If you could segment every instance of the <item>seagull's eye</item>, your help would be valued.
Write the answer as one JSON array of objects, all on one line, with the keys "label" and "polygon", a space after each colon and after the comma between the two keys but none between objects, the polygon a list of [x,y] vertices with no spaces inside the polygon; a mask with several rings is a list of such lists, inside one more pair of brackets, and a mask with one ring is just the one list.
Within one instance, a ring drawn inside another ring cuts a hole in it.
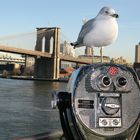
[{"label": "seagull's eye", "polygon": [[110,12],[106,11],[104,12],[107,14]]}]

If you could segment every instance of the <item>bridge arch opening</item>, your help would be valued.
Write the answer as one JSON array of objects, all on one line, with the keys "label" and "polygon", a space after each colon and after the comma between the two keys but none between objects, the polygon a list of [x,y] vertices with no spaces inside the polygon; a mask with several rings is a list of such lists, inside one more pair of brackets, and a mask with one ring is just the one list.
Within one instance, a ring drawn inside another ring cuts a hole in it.
[{"label": "bridge arch opening", "polygon": [[44,36],[42,39],[42,52],[45,52],[45,46],[46,38]]},{"label": "bridge arch opening", "polygon": [[54,43],[54,38],[52,36],[50,39],[50,52],[48,53],[52,54],[53,53]]}]

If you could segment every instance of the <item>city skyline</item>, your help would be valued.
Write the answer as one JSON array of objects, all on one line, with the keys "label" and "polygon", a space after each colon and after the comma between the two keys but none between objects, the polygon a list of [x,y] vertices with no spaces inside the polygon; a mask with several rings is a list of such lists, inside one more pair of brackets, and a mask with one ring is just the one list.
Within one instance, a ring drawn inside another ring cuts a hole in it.
[{"label": "city skyline", "polygon": [[[67,2],[63,0],[60,2],[44,0],[35,0],[37,1],[31,0],[21,0],[20,2],[17,0],[1,0],[0,11],[1,18],[0,37],[10,35],[31,31],[38,27],[56,26],[61,28],[62,31],[67,37],[72,42],[76,40],[81,27],[83,23],[82,22],[83,19],[90,19],[95,17],[99,11],[103,6],[110,6],[114,8],[120,17],[118,20],[119,28],[119,32],[118,39],[113,44],[108,47],[104,48],[104,55],[116,58],[122,56],[130,62],[134,62],[135,58],[135,46],[140,42],[139,34],[140,26],[140,20],[139,15],[140,11],[139,6],[140,2],[137,0],[129,2],[125,0],[123,1],[119,0],[117,1],[105,0],[96,1],[98,0],[92,1],[82,1],[78,0],[76,1],[72,0]],[[79,54],[84,52],[84,48],[75,50]],[[95,47],[95,53],[99,55],[99,49]]]}]

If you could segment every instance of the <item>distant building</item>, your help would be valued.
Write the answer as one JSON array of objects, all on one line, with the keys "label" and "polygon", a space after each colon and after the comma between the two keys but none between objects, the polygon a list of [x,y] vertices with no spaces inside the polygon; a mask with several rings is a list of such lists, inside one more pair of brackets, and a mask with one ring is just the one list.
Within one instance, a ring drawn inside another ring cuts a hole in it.
[{"label": "distant building", "polygon": [[117,58],[112,58],[111,62],[113,63],[122,64],[127,64],[126,58],[125,60],[122,56]]},{"label": "distant building", "polygon": [[26,62],[26,67],[30,67],[34,66],[35,62],[35,61],[34,57],[26,56],[25,60]]},{"label": "distant building", "polygon": [[135,50],[135,63],[140,63],[140,41],[138,45],[136,45]]},{"label": "distant building", "polygon": [[65,43],[61,43],[60,46],[60,52],[64,55],[68,55],[74,57],[76,57],[75,52],[75,51],[71,45],[66,41],[63,42]]},{"label": "distant building", "polygon": [[140,80],[140,41],[139,44],[135,46],[135,61],[133,66]]},{"label": "distant building", "polygon": [[76,63],[72,62],[61,61],[61,68],[64,69],[70,67],[74,67],[72,68],[76,67]]},{"label": "distant building", "polygon": [[61,79],[63,77],[69,77],[75,69],[71,67],[67,67],[69,68],[61,69],[60,71],[60,75]]},{"label": "distant building", "polygon": [[[82,58],[89,60],[88,61],[92,60],[91,61],[91,63],[96,63],[101,62],[101,57],[96,55],[95,54],[93,58],[93,55],[81,55],[77,57]],[[103,56],[103,62],[106,63],[110,63],[110,59],[111,60],[109,56]]]},{"label": "distant building", "polygon": [[7,54],[0,54],[0,64],[8,64],[6,63],[11,64],[16,64],[14,63],[20,64],[24,64],[25,62],[24,58],[14,57]]},{"label": "distant building", "polygon": [[20,75],[21,74],[20,67],[21,69],[21,65],[16,63],[14,64],[0,64],[0,75],[1,73],[3,77],[7,77],[9,75]]}]

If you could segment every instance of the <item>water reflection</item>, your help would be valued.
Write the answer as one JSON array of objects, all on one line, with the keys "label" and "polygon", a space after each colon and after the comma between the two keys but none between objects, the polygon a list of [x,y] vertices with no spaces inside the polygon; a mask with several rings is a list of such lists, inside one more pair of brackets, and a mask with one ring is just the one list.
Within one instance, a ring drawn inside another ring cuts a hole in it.
[{"label": "water reflection", "polygon": [[52,97],[51,96],[52,91],[62,89],[60,90],[65,90],[66,84],[66,83],[53,82],[35,81],[9,80],[11,79],[0,79],[0,111],[0,140],[6,140],[13,139],[13,138],[25,136],[32,135],[45,132],[51,132],[61,128],[59,118],[58,110],[53,110],[52,111],[50,102]]}]

